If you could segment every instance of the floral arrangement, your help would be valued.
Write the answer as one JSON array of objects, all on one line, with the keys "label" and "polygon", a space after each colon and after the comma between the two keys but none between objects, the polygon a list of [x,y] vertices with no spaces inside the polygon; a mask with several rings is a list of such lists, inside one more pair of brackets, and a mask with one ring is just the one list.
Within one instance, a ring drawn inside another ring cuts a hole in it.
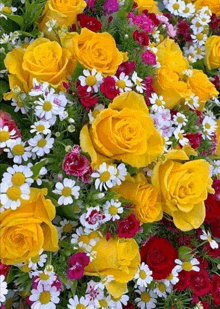
[{"label": "floral arrangement", "polygon": [[220,103],[218,99],[220,87],[220,0],[46,0],[2,0],[0,7],[0,239],[0,309],[65,309],[131,309],[135,308],[196,309],[220,308]]}]

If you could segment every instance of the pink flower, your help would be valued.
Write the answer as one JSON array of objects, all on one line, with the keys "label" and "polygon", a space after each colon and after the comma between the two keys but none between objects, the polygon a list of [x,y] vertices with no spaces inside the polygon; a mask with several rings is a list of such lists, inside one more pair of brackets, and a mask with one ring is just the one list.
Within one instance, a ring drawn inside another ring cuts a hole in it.
[{"label": "pink flower", "polygon": [[131,25],[132,24],[138,26],[139,28],[144,30],[148,33],[152,33],[154,29],[154,23],[149,17],[144,14],[140,15],[134,15],[135,14],[131,13],[132,12],[128,13],[127,17],[129,20]]},{"label": "pink flower", "polygon": [[124,62],[121,64],[120,65],[118,68],[117,73],[116,71],[116,75],[118,78],[123,71],[125,74],[126,75],[130,75],[134,70],[136,65],[135,61],[129,62],[130,61],[125,61],[127,62]]},{"label": "pink flower", "polygon": [[110,76],[106,76],[108,77],[104,78],[103,82],[100,86],[100,89],[103,94],[109,99],[111,100],[115,98],[119,93],[119,89],[116,89],[116,82],[114,78]]},{"label": "pink flower", "polygon": [[118,234],[119,238],[133,238],[139,230],[140,228],[140,222],[135,218],[137,217],[133,214],[130,214],[129,216],[122,221],[118,223]]},{"label": "pink flower", "polygon": [[156,55],[149,50],[147,50],[143,53],[142,54],[142,59],[145,64],[152,65],[156,65]]},{"label": "pink flower", "polygon": [[113,13],[118,11],[119,9],[119,5],[117,0],[106,0],[105,5],[104,3],[103,9],[105,14],[103,15],[109,15]]},{"label": "pink flower", "polygon": [[70,259],[69,258],[68,264],[70,267],[67,271],[67,275],[69,279],[73,280],[77,280],[83,277],[85,267],[89,264],[90,260],[87,254],[83,252],[78,252],[74,254],[73,254]]},{"label": "pink flower", "polygon": [[92,171],[91,166],[89,161],[85,156],[80,154],[80,147],[76,144],[72,149],[72,151],[67,154],[64,158],[64,159],[62,167],[68,176],[69,175],[77,176],[78,178],[84,182],[88,182],[89,178],[92,173]]},{"label": "pink flower", "polygon": [[0,128],[2,128],[7,125],[10,133],[13,129],[15,132],[15,133],[12,137],[11,135],[11,139],[15,139],[21,137],[21,135],[20,131],[17,126],[15,121],[12,119],[11,118],[10,114],[9,114],[6,112],[0,110]]},{"label": "pink flower", "polygon": [[62,286],[61,281],[57,276],[55,280],[52,285],[53,286],[55,286],[58,292],[59,290],[61,293],[62,290]]}]

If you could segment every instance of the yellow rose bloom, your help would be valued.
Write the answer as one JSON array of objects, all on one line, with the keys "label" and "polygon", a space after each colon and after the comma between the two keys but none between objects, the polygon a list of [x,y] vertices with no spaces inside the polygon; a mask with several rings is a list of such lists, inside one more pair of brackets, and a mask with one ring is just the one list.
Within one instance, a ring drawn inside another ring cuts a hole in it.
[{"label": "yellow rose bloom", "polygon": [[211,11],[217,15],[220,15],[220,0],[196,0],[195,5],[197,10],[201,9],[202,7],[207,6],[209,7]]},{"label": "yellow rose bloom", "polygon": [[173,217],[174,223],[176,227],[183,231],[187,231],[198,228],[203,224],[205,217],[205,207],[204,202],[207,198],[208,193],[215,193],[211,186],[212,186],[212,181],[209,175],[209,168],[210,166],[208,162],[204,160],[195,160],[184,163],[184,161],[190,160],[183,150],[171,150],[167,155],[165,160],[158,162],[153,171],[152,183],[157,189],[160,192],[162,200],[162,206],[164,211]]},{"label": "yellow rose bloom", "polygon": [[156,189],[152,184],[148,184],[145,176],[140,172],[136,177],[127,176],[125,181],[119,186],[112,189],[122,196],[122,197],[131,201],[134,203],[134,207],[133,212],[141,223],[147,223],[161,220],[163,215],[162,204],[161,206],[160,198]]},{"label": "yellow rose bloom", "polygon": [[159,14],[160,12],[157,6],[157,2],[153,0],[135,0],[136,3],[138,7],[138,11],[140,14],[144,11],[142,10],[147,10],[151,13]]},{"label": "yellow rose bloom", "polygon": [[210,98],[218,96],[218,92],[215,87],[209,80],[206,74],[201,70],[193,70],[193,74],[192,76],[188,78],[187,82],[188,86],[192,91],[195,95],[199,97],[200,103],[199,110],[203,110],[205,104]]},{"label": "yellow rose bloom", "polygon": [[61,35],[61,40],[63,47],[69,49],[73,56],[86,68],[90,70],[95,69],[99,72],[101,72],[104,76],[113,75],[115,74],[120,64],[128,59],[127,57],[127,53],[120,52],[116,46],[115,40],[110,34],[106,32],[100,33],[96,33],[86,28],[82,28],[80,36],[78,33],[66,34]]},{"label": "yellow rose bloom", "polygon": [[80,136],[80,144],[83,151],[88,153],[92,160],[92,168],[95,169],[103,162],[111,162],[114,160],[120,160],[134,167],[142,167],[146,166],[158,158],[158,156],[162,153],[164,144],[164,139],[156,129],[153,120],[149,114],[148,108],[142,95],[132,92],[123,93],[114,99],[107,109],[105,109],[99,113],[91,125],[86,125],[82,128]]},{"label": "yellow rose bloom", "polygon": [[96,257],[85,269],[85,275],[94,276],[98,276],[105,277],[109,275],[114,275],[114,280],[107,284],[106,287],[109,293],[115,298],[119,297],[126,291],[128,282],[133,279],[134,276],[138,269],[140,262],[140,256],[139,249],[138,245],[134,239],[121,239],[117,237],[111,238],[107,241],[105,237],[102,237],[96,244],[93,248],[93,251],[96,252]]},{"label": "yellow rose bloom", "polygon": [[21,206],[14,210],[8,209],[1,213],[0,214],[0,259],[2,263],[11,265],[26,261],[30,258],[36,256],[42,248],[46,251],[58,251],[58,237],[56,228],[51,222],[55,216],[55,207],[49,199],[45,199],[45,195],[47,194],[47,189],[39,189],[31,188],[30,200],[22,200]]},{"label": "yellow rose bloom", "polygon": [[210,36],[206,42],[205,55],[205,61],[207,66],[209,70],[213,69],[217,69],[220,68],[220,36]]},{"label": "yellow rose bloom", "polygon": [[48,32],[47,27],[45,24],[49,21],[53,19],[56,20],[59,27],[66,26],[71,26],[72,24],[76,24],[77,20],[77,15],[83,12],[86,6],[86,2],[83,0],[68,0],[64,1],[60,0],[48,0],[46,4],[41,17],[40,18],[38,27],[46,36],[50,38],[54,37],[52,32]]},{"label": "yellow rose bloom", "polygon": [[12,51],[7,54],[5,60],[5,65],[9,72],[9,80],[11,89],[16,86],[20,87],[22,91],[27,92],[32,88],[32,79],[35,78],[40,82],[48,82],[54,87],[59,89],[63,89],[63,82],[67,80],[67,76],[73,72],[76,64],[70,52],[62,47],[56,42],[52,42],[45,38],[39,38],[29,45],[25,51],[21,48],[16,48]]},{"label": "yellow rose bloom", "polygon": [[215,154],[219,156],[220,156],[220,119],[218,119],[217,122],[216,136],[217,138],[217,148]]},{"label": "yellow rose bloom", "polygon": [[154,85],[156,93],[163,96],[165,103],[165,107],[171,109],[191,95],[191,91],[188,89],[187,84],[186,82],[182,81],[178,74],[172,70],[165,66],[162,66],[162,67],[158,69],[157,74],[156,81],[155,79]]},{"label": "yellow rose bloom", "polygon": [[174,72],[179,73],[181,76],[183,71],[189,68],[189,64],[187,59],[184,57],[182,52],[179,46],[175,41],[170,39],[171,38],[167,38],[157,46],[157,56],[158,60],[161,65],[166,67]]}]

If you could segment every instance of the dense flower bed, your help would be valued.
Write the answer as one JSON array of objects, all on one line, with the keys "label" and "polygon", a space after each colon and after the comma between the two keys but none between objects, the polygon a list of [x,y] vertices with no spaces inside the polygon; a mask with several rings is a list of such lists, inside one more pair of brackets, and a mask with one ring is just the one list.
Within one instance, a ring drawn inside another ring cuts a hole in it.
[{"label": "dense flower bed", "polygon": [[220,308],[220,100],[220,0],[146,0],[4,0],[0,5],[0,206],[0,309],[65,309],[132,308],[197,309]]}]

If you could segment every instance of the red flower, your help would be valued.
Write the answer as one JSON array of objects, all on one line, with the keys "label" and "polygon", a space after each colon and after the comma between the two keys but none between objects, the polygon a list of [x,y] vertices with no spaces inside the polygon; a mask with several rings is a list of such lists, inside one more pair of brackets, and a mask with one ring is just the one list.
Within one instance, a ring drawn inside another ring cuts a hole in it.
[{"label": "red flower", "polygon": [[179,281],[175,286],[174,284],[174,289],[178,291],[182,291],[186,289],[189,285],[189,272],[185,271],[181,271],[178,275]]},{"label": "red flower", "polygon": [[210,309],[210,305],[205,301],[202,301],[201,304],[202,304],[204,309]]},{"label": "red flower", "polygon": [[160,23],[161,22],[157,19],[156,14],[152,13],[149,13],[148,10],[143,10],[142,14],[144,14],[145,15],[153,21],[155,27],[158,27]]},{"label": "red flower", "polygon": [[217,201],[215,197],[216,196],[212,194],[208,194],[208,197],[206,201],[205,200],[206,214],[205,223],[209,223],[216,220],[216,218],[220,218],[220,201]]},{"label": "red flower", "polygon": [[214,305],[219,306],[220,306],[220,276],[216,274],[214,275],[213,275],[211,279],[212,283],[211,294],[212,292],[213,301]]},{"label": "red flower", "polygon": [[211,284],[209,279],[209,275],[205,268],[204,268],[200,266],[200,271],[198,272],[194,271],[190,271],[189,274],[189,286],[192,290],[195,295],[199,296],[203,296],[209,293],[211,288]]},{"label": "red flower", "polygon": [[178,22],[177,27],[177,34],[182,41],[182,39],[188,42],[192,42],[191,34],[191,30],[190,25],[184,20],[180,20],[182,21]]},{"label": "red flower", "polygon": [[118,94],[119,96],[119,89],[116,89],[116,83],[114,78],[109,76],[105,78],[104,79],[101,85],[100,84],[100,89],[103,94],[109,99],[111,100],[115,98]]},{"label": "red flower", "polygon": [[210,223],[210,228],[213,236],[217,238],[220,238],[220,218],[219,218],[214,221]]},{"label": "red flower", "polygon": [[200,133],[187,133],[186,136],[186,138],[190,139],[189,140],[190,146],[194,149],[196,150],[200,145],[202,140],[202,134]]},{"label": "red flower", "polygon": [[77,280],[83,277],[85,267],[89,264],[90,260],[87,254],[83,252],[79,252],[74,254],[69,258],[68,264],[70,267],[67,271],[67,275],[69,279],[74,280],[72,279]]},{"label": "red flower", "polygon": [[220,24],[220,18],[218,18],[216,14],[212,14],[211,21],[209,25],[210,25],[211,29],[216,30],[214,29],[218,29],[217,28]]},{"label": "red flower", "polygon": [[15,121],[12,119],[11,118],[10,114],[9,114],[6,112],[0,110],[0,128],[4,128],[2,127],[7,126],[10,133],[13,129],[15,132],[11,137],[11,139],[15,139],[21,137],[21,135],[20,131],[17,126]]},{"label": "red flower", "polygon": [[125,75],[129,75],[134,71],[136,64],[133,60],[133,62],[125,61],[127,62],[124,62],[121,64],[120,65],[118,68],[117,73],[116,71],[116,76],[118,76],[118,78],[123,71],[125,73]]},{"label": "red flower", "polygon": [[100,31],[102,27],[102,23],[95,18],[96,17],[91,17],[86,15],[83,13],[77,15],[77,19],[81,27],[84,28],[84,27],[89,29],[90,30],[94,32],[96,32]]},{"label": "red flower", "polygon": [[212,82],[215,86],[218,91],[220,90],[220,76],[216,75],[215,75],[213,80],[212,81]]},{"label": "red flower", "polygon": [[154,279],[160,280],[168,277],[175,265],[175,260],[178,256],[178,255],[177,251],[167,239],[163,237],[162,237],[153,236],[148,238],[144,245],[142,246],[140,251],[142,262],[145,262],[149,267],[153,273],[152,275]]},{"label": "red flower", "polygon": [[140,222],[137,220],[135,215],[134,214],[130,214],[129,216],[122,221],[118,223],[118,234],[119,238],[133,238],[136,234],[140,228]]},{"label": "red flower", "polygon": [[149,98],[151,97],[152,93],[155,93],[155,90],[153,84],[153,80],[154,80],[152,76],[147,76],[143,82],[143,84],[145,88],[145,97],[147,105],[150,105],[150,101]]},{"label": "red flower", "polygon": [[139,45],[144,46],[148,46],[149,44],[149,39],[148,35],[144,32],[136,30],[133,33],[133,39],[139,43]]},{"label": "red flower", "polygon": [[219,244],[218,242],[219,246],[217,249],[212,249],[209,243],[208,242],[203,246],[203,250],[207,252],[209,256],[216,258],[220,257],[220,246],[220,242]]},{"label": "red flower", "polygon": [[77,88],[77,92],[80,98],[80,101],[83,106],[86,107],[87,112],[93,104],[94,105],[98,102],[98,98],[95,96],[93,91],[88,92],[87,89],[88,88],[87,86],[83,86],[79,85]]},{"label": "red flower", "polygon": [[220,179],[215,179],[213,182],[212,187],[214,188],[215,192],[215,194],[214,195],[217,200],[219,200],[220,198]]},{"label": "red flower", "polygon": [[0,275],[4,275],[6,278],[10,269],[10,265],[6,265],[2,263],[1,262],[0,260]]},{"label": "red flower", "polygon": [[123,309],[135,309],[135,305],[133,303],[129,302],[128,302],[126,306],[124,304]]}]

